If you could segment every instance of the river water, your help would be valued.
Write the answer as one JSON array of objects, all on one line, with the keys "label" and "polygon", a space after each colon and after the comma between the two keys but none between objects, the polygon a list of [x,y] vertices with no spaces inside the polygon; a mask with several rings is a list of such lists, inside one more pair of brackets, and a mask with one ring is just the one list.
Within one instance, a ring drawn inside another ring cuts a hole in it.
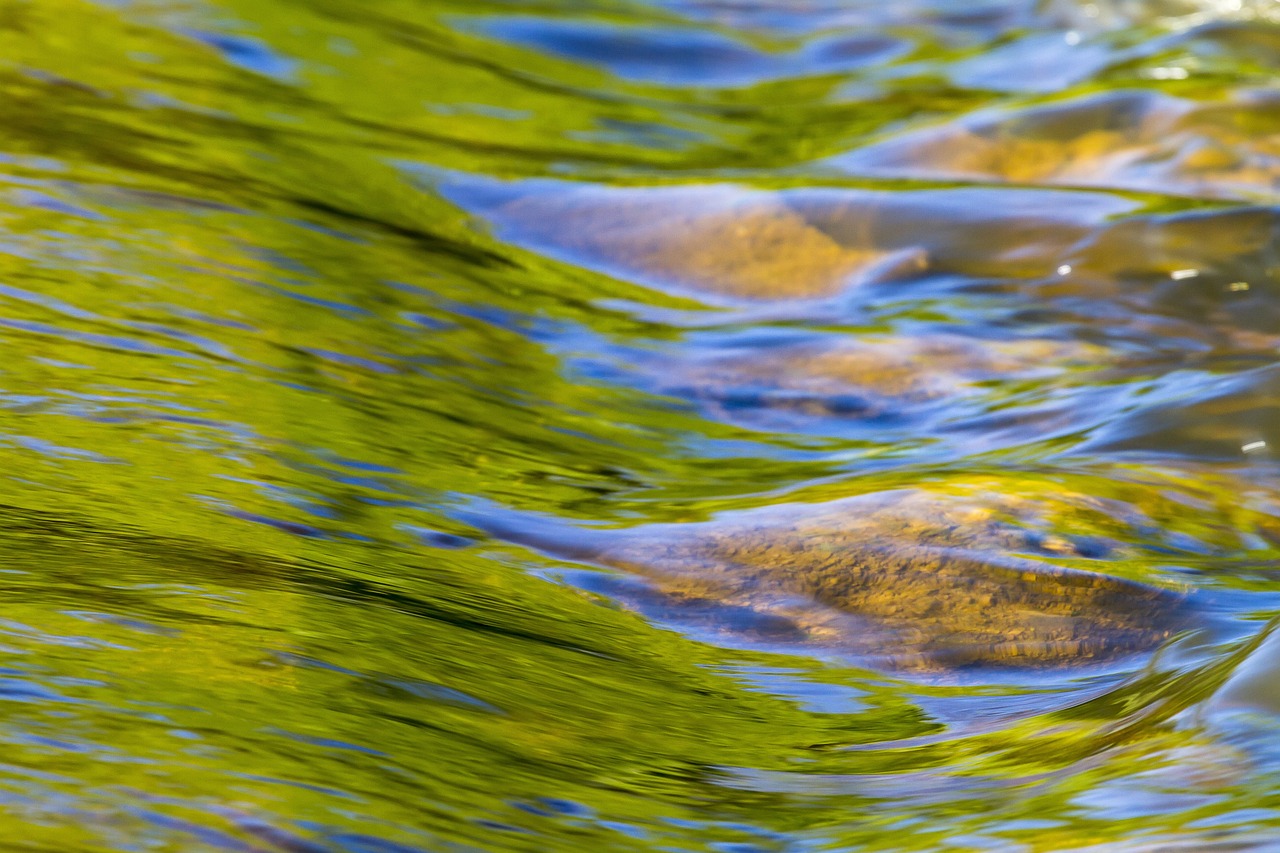
[{"label": "river water", "polygon": [[0,827],[6,849],[41,851],[407,851],[1248,850],[1280,842],[1280,319],[1280,13],[1263,0],[573,0],[0,0],[0,553]]}]

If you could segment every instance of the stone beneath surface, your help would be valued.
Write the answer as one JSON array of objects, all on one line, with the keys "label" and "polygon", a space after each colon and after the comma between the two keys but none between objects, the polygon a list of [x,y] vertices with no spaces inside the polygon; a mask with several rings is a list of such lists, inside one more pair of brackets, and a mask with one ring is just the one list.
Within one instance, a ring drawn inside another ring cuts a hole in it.
[{"label": "stone beneath surface", "polygon": [[1038,339],[994,341],[947,335],[855,337],[842,336],[766,349],[739,348],[723,354],[702,355],[685,360],[657,360],[642,367],[653,374],[658,390],[692,399],[725,420],[750,424],[771,413],[806,417],[859,419],[869,423],[907,418],[925,410],[988,394],[991,382],[1051,377],[1069,371],[1103,363],[1109,354],[1104,348],[1081,343]]},{"label": "stone beneath surface", "polygon": [[552,248],[557,255],[634,280],[688,292],[746,301],[823,298],[832,296],[862,280],[882,280],[922,272],[928,264],[924,252],[913,248],[895,249],[842,243],[812,225],[777,194],[677,189],[628,192],[583,188],[546,196],[530,196],[512,201],[493,214],[509,233],[503,236]]},{"label": "stone beneath surface", "polygon": [[880,668],[928,671],[977,666],[1018,667],[1085,665],[1152,650],[1194,621],[1190,605],[1178,591],[1058,564],[1105,557],[1119,544],[1105,537],[1057,535],[1049,531],[1055,518],[1100,511],[1086,496],[1066,493],[1042,499],[911,489],[849,498],[823,504],[784,506],[728,513],[708,522],[654,525],[617,531],[556,530],[516,524],[491,531],[566,559],[616,568],[647,580],[650,587],[636,599],[647,613],[679,621],[685,609],[702,621],[719,606],[726,623],[741,622],[749,639],[775,639],[832,650]]},{"label": "stone beneath surface", "polygon": [[1013,111],[968,117],[954,124],[908,133],[838,157],[835,164],[854,173],[907,177],[988,179],[1020,184],[1114,187],[1214,198],[1274,198],[1280,183],[1280,148],[1275,135],[1280,126],[1280,99],[1265,91],[1247,92],[1225,102],[1198,103],[1147,91],[1120,91]]}]

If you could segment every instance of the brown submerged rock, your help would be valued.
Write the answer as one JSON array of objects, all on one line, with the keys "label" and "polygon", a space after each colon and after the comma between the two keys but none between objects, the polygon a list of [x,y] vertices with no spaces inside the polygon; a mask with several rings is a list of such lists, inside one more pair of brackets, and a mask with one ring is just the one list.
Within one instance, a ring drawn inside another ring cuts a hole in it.
[{"label": "brown submerged rock", "polygon": [[945,403],[988,393],[989,382],[1051,377],[1078,368],[1102,363],[1110,355],[1105,348],[1085,343],[1037,339],[994,341],[939,334],[924,336],[846,336],[767,349],[747,348],[682,361],[666,360],[645,366],[659,379],[661,390],[693,399],[729,421],[753,420],[749,413],[783,412],[812,417],[832,416],[870,418],[908,414],[935,403]]},{"label": "brown submerged rock", "polygon": [[1053,560],[1100,556],[1116,544],[1100,538],[1072,539],[1037,532],[1035,517],[1044,511],[1069,512],[1087,497],[1063,494],[1046,503],[992,496],[949,496],[922,490],[904,490],[850,498],[819,505],[796,505],[728,513],[710,522],[653,525],[629,530],[553,532],[533,526],[492,531],[564,558],[621,569],[650,581],[645,610],[680,621],[683,610],[713,618],[718,607],[727,623],[745,612],[760,616],[748,626],[768,625],[774,638],[834,650],[882,668],[926,671],[968,667],[1032,667],[1085,665],[1152,650],[1192,622],[1186,597],[1175,591],[1104,574],[1053,565]]},{"label": "brown submerged rock", "polygon": [[1120,91],[1033,107],[1011,113],[978,115],[950,125],[918,131],[887,140],[838,158],[838,163],[856,173],[939,178],[976,178],[1026,184],[1118,187],[1217,198],[1273,198],[1280,184],[1280,150],[1276,132],[1280,125],[1280,99],[1268,91],[1244,92],[1225,102],[1194,102],[1147,91]]},{"label": "brown submerged rock", "polygon": [[745,301],[822,298],[831,296],[862,280],[893,278],[922,271],[927,265],[925,254],[917,248],[893,249],[842,243],[812,225],[777,194],[745,193],[727,188],[670,189],[626,192],[588,187],[547,195],[536,195],[512,201],[493,214],[511,234],[527,242],[552,247],[576,261],[639,281],[695,293]]}]

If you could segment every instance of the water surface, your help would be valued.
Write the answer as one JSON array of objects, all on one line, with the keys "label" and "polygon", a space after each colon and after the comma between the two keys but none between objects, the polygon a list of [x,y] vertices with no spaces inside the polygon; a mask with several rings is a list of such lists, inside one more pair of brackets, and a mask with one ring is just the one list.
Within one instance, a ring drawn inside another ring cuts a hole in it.
[{"label": "water surface", "polygon": [[1280,23],[1270,3],[782,0],[586,0],[582,2],[246,0],[0,2],[0,79],[8,111],[0,135],[0,588],[0,826],[15,849],[275,851],[576,850],[1264,850],[1280,833],[1276,623],[1280,615],[1280,97],[1275,89]]}]

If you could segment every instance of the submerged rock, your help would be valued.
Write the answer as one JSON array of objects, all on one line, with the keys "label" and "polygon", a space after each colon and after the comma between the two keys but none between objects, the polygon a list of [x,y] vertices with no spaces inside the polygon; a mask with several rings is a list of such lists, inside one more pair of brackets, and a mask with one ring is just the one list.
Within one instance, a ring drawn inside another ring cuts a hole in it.
[{"label": "submerged rock", "polygon": [[773,638],[831,649],[886,669],[934,670],[976,666],[1063,666],[1112,660],[1153,649],[1191,623],[1190,605],[1178,591],[1053,563],[1102,557],[1119,544],[1102,536],[1069,537],[1045,533],[1036,516],[1083,511],[1090,499],[1069,493],[1044,501],[989,495],[954,496],[918,489],[861,496],[818,505],[794,505],[728,513],[708,522],[657,525],[614,531],[565,530],[534,523],[485,524],[493,533],[564,558],[616,568],[646,579],[652,586],[643,593],[626,593],[648,613],[679,622],[686,611],[704,623],[719,610],[728,631],[737,623],[749,637],[763,632]]},{"label": "submerged rock", "polygon": [[622,191],[584,187],[552,194],[537,194],[513,200],[492,214],[505,227],[507,239],[534,243],[578,262],[638,281],[699,293],[749,301],[829,297],[860,280],[893,278],[923,270],[927,265],[925,254],[916,248],[894,249],[841,242],[813,226],[778,194],[741,192],[730,188],[669,189],[654,191]]},{"label": "submerged rock", "polygon": [[1042,259],[1055,256],[1116,216],[1137,210],[1137,203],[1112,196],[1077,191],[970,188],[889,192],[835,189],[757,190],[731,185],[687,187],[598,187],[557,181],[493,182],[458,181],[444,188],[450,199],[488,221],[500,239],[554,258],[646,286],[729,305],[808,302],[816,316],[830,317],[836,300],[860,301],[860,294],[949,273],[985,277],[1044,273],[1055,268]]},{"label": "submerged rock", "polygon": [[1275,143],[1275,131],[1280,125],[1280,103],[1273,93],[1249,92],[1222,103],[1199,103],[1147,91],[1121,91],[1039,106],[1015,112],[976,115],[946,126],[909,133],[839,157],[836,164],[853,172],[891,176],[943,178],[976,178],[1020,183],[1129,188],[1216,198],[1273,198],[1280,184],[1280,148]]},{"label": "submerged rock", "polygon": [[835,417],[883,424],[935,410],[946,416],[965,417],[974,414],[968,409],[947,409],[958,402],[990,396],[992,381],[1046,379],[1102,361],[1109,355],[1105,348],[1082,343],[1044,339],[997,341],[936,334],[923,336],[832,337],[769,348],[741,347],[722,353],[699,354],[686,360],[654,359],[641,367],[652,374],[659,390],[691,399],[724,420],[752,425],[779,426],[774,420]]}]

